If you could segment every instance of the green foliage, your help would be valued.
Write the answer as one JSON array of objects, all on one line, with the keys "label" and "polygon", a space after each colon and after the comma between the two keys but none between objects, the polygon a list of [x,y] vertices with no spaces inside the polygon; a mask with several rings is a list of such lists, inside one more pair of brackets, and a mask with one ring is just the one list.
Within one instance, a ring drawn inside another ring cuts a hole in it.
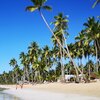
[{"label": "green foliage", "polygon": [[26,12],[28,10],[31,12],[35,11],[35,10],[39,8],[36,6],[29,6],[26,8]]},{"label": "green foliage", "polygon": [[49,6],[45,5],[44,5],[47,0],[31,0],[31,1],[33,4],[33,6],[30,6],[26,7],[26,12],[28,9],[31,13],[32,12],[38,9],[40,11],[42,9],[44,9],[50,11],[53,9]]},{"label": "green foliage", "polygon": [[[52,36],[53,45],[54,44],[52,49],[50,49],[47,45],[42,48],[40,48],[38,44],[35,42],[33,42],[29,45],[28,50],[25,54],[25,52],[21,52],[19,56],[22,68],[18,65],[16,60],[15,58],[11,59],[9,64],[13,67],[13,70],[8,72],[9,73],[3,72],[4,73],[0,75],[0,84],[14,84],[18,81],[16,80],[21,80],[22,78],[23,77],[29,81],[32,82],[43,83],[41,82],[47,81],[52,82],[57,81],[62,74],[71,74],[76,75],[76,72],[74,68],[73,67],[73,63],[71,62],[69,62],[63,66],[62,58],[65,59],[69,59],[67,55],[65,54],[63,50],[65,49],[66,44],[65,40],[67,39],[68,33],[66,30],[68,29],[68,17],[63,14],[64,13],[59,13],[58,15],[54,17],[54,22],[51,23],[54,25],[54,29],[53,32],[56,37]],[[91,79],[100,78],[100,63],[99,63],[95,66],[94,62],[89,60],[89,58],[90,56],[97,57],[98,60],[100,60],[100,19],[96,19],[95,17],[89,17],[87,21],[87,22],[84,23],[85,29],[83,29],[75,39],[76,41],[77,42],[68,44],[68,46],[69,52],[72,58],[82,60],[82,58],[88,58],[88,61],[86,65],[84,66],[83,66],[81,61],[79,65],[80,66],[79,69],[82,70],[85,75],[87,80]],[[45,5],[45,4],[47,0],[29,0],[31,1],[33,5],[31,6],[26,7],[26,10],[33,12],[36,10],[41,11],[41,9],[43,9],[51,11],[53,9],[49,6]],[[100,3],[100,0],[96,0],[95,5],[94,3],[93,8],[96,4]],[[96,68],[97,66],[98,70],[96,73]],[[70,81],[74,81],[73,77]],[[60,45],[59,45],[58,41],[62,44]],[[63,45],[63,49],[61,46],[61,45]]]}]

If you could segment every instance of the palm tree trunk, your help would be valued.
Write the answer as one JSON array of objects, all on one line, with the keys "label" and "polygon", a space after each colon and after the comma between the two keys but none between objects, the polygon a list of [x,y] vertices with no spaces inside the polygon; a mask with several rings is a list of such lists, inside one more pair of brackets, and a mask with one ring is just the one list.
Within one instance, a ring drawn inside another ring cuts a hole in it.
[{"label": "palm tree trunk", "polygon": [[33,68],[31,68],[31,74],[32,84],[34,80],[33,77]]},{"label": "palm tree trunk", "polygon": [[98,39],[97,41],[97,46],[100,51],[100,45]]},{"label": "palm tree trunk", "polygon": [[80,66],[82,67],[82,71],[81,76],[82,74],[81,81],[85,78],[83,74],[84,74],[83,62],[83,58],[81,58],[80,61]]},{"label": "palm tree trunk", "polygon": [[16,85],[18,81],[18,73],[16,71]]},{"label": "palm tree trunk", "polygon": [[88,65],[89,67],[89,83],[90,81],[90,65]]},{"label": "palm tree trunk", "polygon": [[100,0],[96,0],[92,6],[93,9],[97,4],[99,1]]},{"label": "palm tree trunk", "polygon": [[32,84],[33,82],[33,71],[31,74]]},{"label": "palm tree trunk", "polygon": [[60,46],[64,49],[64,51],[69,57],[72,62],[73,62],[76,72],[77,82],[79,80],[78,77],[78,73],[77,69],[80,71],[71,57],[69,52],[67,44],[66,46],[67,52],[65,49],[61,44],[57,38],[48,24],[46,20],[41,11],[40,10],[40,14],[43,20],[48,28],[55,38]]},{"label": "palm tree trunk", "polygon": [[12,72],[12,81],[14,84],[14,74]]},{"label": "palm tree trunk", "polygon": [[71,63],[72,61],[76,72],[76,81],[79,82],[79,77],[78,70],[82,73],[79,68],[78,68],[76,64],[72,58],[69,51],[66,39],[63,33],[64,40],[66,44],[67,54],[70,59]]},{"label": "palm tree trunk", "polygon": [[[61,49],[63,49],[62,52],[63,61],[62,62],[63,66],[62,64],[63,68],[63,71],[64,81],[65,83],[65,69],[64,62],[65,58],[63,57],[65,57],[64,48]],[[63,44],[63,48],[65,44],[64,38],[62,38]]]},{"label": "palm tree trunk", "polygon": [[[52,30],[46,20],[41,11],[40,10],[40,14],[43,20],[50,31],[53,35],[54,37],[57,41],[59,45],[63,48],[62,44],[60,42],[57,38]],[[64,51],[66,51],[65,48]]]},{"label": "palm tree trunk", "polygon": [[[90,69],[90,65],[88,65],[89,69],[88,67],[89,79],[89,83],[90,81],[90,72],[91,74]],[[89,54],[88,56],[88,63],[89,61]]]},{"label": "palm tree trunk", "polygon": [[65,82],[65,78],[64,71],[63,59],[62,54],[62,49],[60,45],[60,54],[61,58],[60,56],[61,69],[61,82]]},{"label": "palm tree trunk", "polygon": [[25,73],[26,71],[25,70],[25,66],[23,70],[24,71],[23,76],[22,82],[23,81],[24,82],[26,77]]},{"label": "palm tree trunk", "polygon": [[29,82],[29,74],[28,67],[27,65],[26,72],[27,79]]},{"label": "palm tree trunk", "polygon": [[95,43],[96,55],[96,70],[98,74],[98,53],[96,43]]}]

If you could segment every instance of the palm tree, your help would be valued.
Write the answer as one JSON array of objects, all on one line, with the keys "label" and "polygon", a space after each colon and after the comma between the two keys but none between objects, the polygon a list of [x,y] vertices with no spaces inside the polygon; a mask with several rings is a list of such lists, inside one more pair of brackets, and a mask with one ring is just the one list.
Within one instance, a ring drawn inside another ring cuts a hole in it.
[{"label": "palm tree", "polygon": [[[32,69],[31,72],[32,82],[33,80],[33,75],[35,74],[35,70],[37,69],[33,68],[37,66],[35,66],[36,62],[37,61],[38,61],[38,57],[40,53],[41,55],[41,49],[39,49],[39,47],[37,43],[36,42],[32,42],[28,48],[28,52],[30,65],[31,69]],[[38,63],[39,62],[37,62],[37,63]]]},{"label": "palm tree", "polygon": [[93,5],[92,8],[93,8],[98,4],[100,4],[100,0],[96,0]]},{"label": "palm tree", "polygon": [[50,68],[53,62],[52,61],[52,54],[53,56],[52,52],[48,46],[46,45],[43,49],[43,53],[42,53],[44,56],[44,58],[46,65],[47,68]]},{"label": "palm tree", "polygon": [[7,84],[9,84],[9,83],[12,84],[13,83],[12,76],[12,71],[9,71],[8,74],[8,83]]},{"label": "palm tree", "polygon": [[42,12],[41,11],[42,9],[50,11],[53,9],[49,6],[43,4],[45,4],[47,0],[31,0],[31,1],[33,4],[33,6],[30,6],[26,7],[26,10],[28,10],[32,12],[36,10],[38,10],[40,14],[40,15],[45,23],[46,25],[49,29],[53,35],[54,35],[54,34],[46,20]]},{"label": "palm tree", "polygon": [[[61,68],[62,72],[62,77],[64,80],[64,67],[62,63],[63,59],[62,61],[62,58],[64,58],[64,52],[67,54],[71,61],[72,63],[73,61],[74,67],[76,71],[77,81],[78,79],[78,72],[77,68],[78,68],[72,58],[70,54],[66,40],[68,33],[67,34],[66,29],[68,29],[68,21],[66,16],[65,16],[61,13],[59,13],[58,16],[53,17],[55,18],[55,21],[52,23],[55,25],[54,30],[54,32],[56,36],[61,44],[61,45],[58,44],[60,48],[61,60],[61,62],[62,68],[61,66],[62,70]],[[61,50],[63,47],[63,51]],[[66,52],[65,49],[64,48],[66,48]]]},{"label": "palm tree", "polygon": [[23,71],[24,71],[23,75],[24,73],[23,77],[23,81],[25,81],[26,77],[29,82],[29,58],[28,54],[26,54],[23,52],[21,52],[20,55],[21,64],[23,65]]},{"label": "palm tree", "polygon": [[[51,10],[51,7],[48,6],[44,6],[44,3],[46,2],[46,0],[31,0],[34,5],[34,6],[28,6],[28,7],[26,7],[26,10],[29,10],[29,11],[33,12],[33,11],[38,10],[40,14],[40,15],[48,28],[50,31],[52,33],[56,40],[57,40],[58,44],[63,48],[64,51],[65,51],[65,53],[68,54],[70,59],[73,61],[74,64],[76,66],[75,62],[72,60],[71,56],[69,55],[69,52],[67,52],[68,51],[68,48],[67,48],[67,51],[64,49],[60,42],[55,35],[47,22],[42,12],[41,12],[41,9]],[[66,46],[67,47],[67,46]]]},{"label": "palm tree", "polygon": [[[54,24],[54,33],[57,38],[61,44],[61,45],[60,46],[57,42],[55,43],[57,43],[59,47],[60,53],[60,58],[61,66],[61,70],[62,74],[61,72],[62,80],[63,82],[65,78],[64,79],[64,75],[65,77],[64,72],[65,74],[63,61],[64,59],[64,51],[65,39],[64,41],[65,37],[64,35],[67,35],[66,28],[67,30],[68,24],[67,26],[68,21],[66,16],[65,16],[61,13],[59,13],[58,16],[53,17],[55,18],[55,21],[51,23]],[[54,36],[51,38],[56,38]],[[61,46],[62,44],[63,48],[63,50]],[[58,40],[54,40],[56,41]]]},{"label": "palm tree", "polygon": [[43,9],[50,11],[53,9],[49,6],[43,4],[45,4],[47,0],[31,0],[31,1],[33,4],[33,6],[30,6],[26,7],[26,10],[28,10],[32,12],[36,10],[38,10],[40,14],[40,15],[48,28],[52,34],[53,34],[59,45],[61,45],[61,47],[63,47],[53,32],[46,20],[42,12],[40,11]]},{"label": "palm tree", "polygon": [[[29,58],[31,65],[32,65],[37,57],[36,57],[38,53],[39,49],[39,47],[37,43],[36,42],[32,42],[28,48],[28,52]],[[40,50],[40,52],[41,52],[41,51]]]},{"label": "palm tree", "polygon": [[[76,37],[75,39],[76,39],[77,42],[75,44],[77,44],[78,45],[77,47],[79,52],[79,55],[78,56],[82,60],[83,57],[88,59],[88,62],[90,57],[90,56],[96,55],[94,54],[94,45],[93,45],[93,40],[92,40],[92,37],[90,37],[91,35],[89,35],[89,33],[86,32],[90,32],[89,28],[85,27],[86,28],[86,30],[83,30],[79,33],[79,36]],[[93,27],[90,27],[90,29]],[[87,26],[89,26],[88,24]],[[85,23],[86,24],[86,23]],[[91,25],[92,26],[92,25]],[[87,30],[87,31],[86,30]],[[87,35],[88,34],[88,35]]]},{"label": "palm tree", "polygon": [[[51,58],[51,53],[48,46],[46,46],[42,49],[41,50],[36,42],[32,42],[30,46],[28,47],[28,51],[30,63],[33,71],[31,72],[35,72],[33,73],[35,74],[32,73],[33,76],[34,75],[34,79],[35,81],[39,82],[43,82],[45,78],[46,75],[44,74],[47,73],[47,69],[51,64],[51,60],[50,56]],[[33,77],[32,75],[31,78],[32,77]]]},{"label": "palm tree", "polygon": [[76,43],[75,42],[76,46],[76,49],[81,53],[78,55],[81,60],[84,55],[84,46],[83,48],[84,44],[85,39],[86,41],[85,35],[83,29],[79,34],[79,36],[75,37]]},{"label": "palm tree", "polygon": [[41,62],[44,67],[43,66],[44,71],[43,69],[44,75],[44,76],[46,79],[48,75],[45,75],[48,73],[49,75],[49,72],[53,64],[54,60],[52,59],[53,57],[53,53],[51,49],[50,51],[50,48],[46,45],[43,49],[42,55],[41,58]]},{"label": "palm tree", "polygon": [[3,80],[6,85],[7,83],[8,79],[7,81],[7,76],[8,76],[6,72],[4,70],[3,75]]},{"label": "palm tree", "polygon": [[91,75],[94,71],[94,66],[93,61],[89,60],[88,61],[86,64],[85,71],[86,69],[87,73],[88,81],[90,81],[91,77]]},{"label": "palm tree", "polygon": [[[78,74],[81,74],[82,75],[82,79],[83,77],[85,78],[83,74],[83,64],[82,61],[83,61],[83,58],[85,54],[84,52],[86,52],[84,51],[85,49],[83,43],[79,41],[73,44],[72,43],[68,45],[69,51],[72,58],[72,59],[77,59],[78,62],[77,66],[78,65],[78,70],[79,71]],[[71,62],[73,67],[73,63]],[[73,72],[77,74],[76,72]],[[80,60],[80,61],[79,61]],[[80,62],[80,63],[79,62]],[[72,70],[73,70],[73,69]],[[78,78],[79,78],[79,77]]]},{"label": "palm tree", "polygon": [[71,62],[69,60],[69,63],[65,65],[66,74],[68,75],[72,74],[71,71],[73,70],[73,66]]},{"label": "palm tree", "polygon": [[80,59],[80,65],[78,65],[82,67],[82,73],[80,74],[83,74],[83,65],[82,61],[84,57],[85,59],[88,53],[87,50],[88,52],[87,46],[88,48],[88,42],[85,35],[83,29],[79,34],[79,36],[75,37],[76,43],[75,42],[76,50],[75,50],[77,58]]},{"label": "palm tree", "polygon": [[[55,48],[58,47],[58,52],[57,50],[58,53],[56,55],[57,58],[57,55],[60,61],[61,69],[62,74],[61,72],[61,78],[62,76],[61,81],[63,82],[65,78],[63,77],[65,76],[64,73],[64,66],[63,62],[64,54],[63,50],[59,44],[57,42],[53,36],[52,38]],[[61,34],[57,36],[57,35],[55,36],[59,39],[60,43],[61,41],[63,45],[62,39],[62,35]],[[54,32],[55,34],[57,33],[55,32]]]},{"label": "palm tree", "polygon": [[[9,66],[13,66],[13,70],[14,69],[17,63],[16,59],[14,58],[12,59],[11,59],[9,64],[11,65]],[[14,73],[12,74],[13,78],[13,84],[15,82],[14,77]]]},{"label": "palm tree", "polygon": [[55,70],[56,74],[56,78],[58,79],[60,77],[61,73],[61,63],[58,62],[57,66]]},{"label": "palm tree", "polygon": [[14,72],[16,77],[15,76],[16,79],[16,83],[18,81],[19,73],[20,72],[18,64],[16,64],[14,68]]},{"label": "palm tree", "polygon": [[[19,58],[21,61],[21,63],[24,67],[25,57],[25,53],[23,52],[21,52]],[[25,80],[25,70],[24,69],[26,68],[23,68],[23,80]]]},{"label": "palm tree", "polygon": [[9,65],[10,63],[10,66],[16,67],[15,66],[17,63],[16,59],[14,57],[12,60],[11,58]]},{"label": "palm tree", "polygon": [[[84,26],[85,26],[85,33],[86,33],[86,36],[88,41],[90,45],[91,44],[94,45],[95,48],[95,54],[96,54],[96,62],[98,62],[100,58],[99,52],[100,52],[100,42],[99,41],[100,40],[100,23],[99,20],[96,21],[94,17],[89,17],[88,20],[86,23],[84,23]],[[98,70],[97,70],[98,73]],[[97,66],[98,67],[98,66]],[[98,68],[97,69],[98,69]]]},{"label": "palm tree", "polygon": [[54,37],[57,41],[59,45],[63,48],[66,53],[68,53],[66,51],[61,44],[60,41],[59,41],[54,33],[47,22],[42,12],[41,11],[42,9],[49,10],[49,11],[53,9],[49,6],[45,5],[44,5],[47,0],[31,0],[31,1],[33,4],[33,6],[30,6],[26,7],[26,10],[28,10],[32,12],[36,10],[38,10],[40,14],[40,15],[48,28],[53,35]]}]

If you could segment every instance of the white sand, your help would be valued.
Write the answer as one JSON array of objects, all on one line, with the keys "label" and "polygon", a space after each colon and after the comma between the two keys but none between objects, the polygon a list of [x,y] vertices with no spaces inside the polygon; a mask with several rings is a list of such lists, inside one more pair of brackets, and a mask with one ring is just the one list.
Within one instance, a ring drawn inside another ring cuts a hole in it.
[{"label": "white sand", "polygon": [[0,87],[5,88],[9,88],[9,89],[4,91],[4,93],[6,93],[14,95],[22,99],[23,100],[100,100],[100,80],[99,82],[91,83],[84,83],[86,84],[82,83],[78,84],[72,83],[68,84],[54,83],[45,84],[29,85],[24,85],[23,89],[19,88],[21,87],[19,85],[17,90],[16,91],[16,86],[14,85],[0,85]]},{"label": "white sand", "polygon": [[69,94],[57,93],[44,91],[39,90],[41,91],[37,90],[27,89],[16,89],[18,90],[12,89],[8,89],[10,90],[5,90],[4,93],[6,93],[14,95],[22,99],[23,100],[100,100],[100,98],[94,97],[85,96],[74,94]]},{"label": "white sand", "polygon": [[52,92],[41,90],[30,88],[25,88],[21,89],[19,88],[16,90],[15,88],[11,88],[9,89],[4,91],[4,93],[8,93],[9,94],[14,95],[22,99],[23,100],[100,100],[100,98],[89,96],[85,96],[76,94],[62,93],[58,93]]}]

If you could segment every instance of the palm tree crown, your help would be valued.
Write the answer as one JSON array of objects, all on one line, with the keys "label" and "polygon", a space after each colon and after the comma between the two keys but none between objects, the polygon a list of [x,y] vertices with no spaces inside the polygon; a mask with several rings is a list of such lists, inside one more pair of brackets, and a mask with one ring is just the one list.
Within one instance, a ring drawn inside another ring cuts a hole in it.
[{"label": "palm tree crown", "polygon": [[26,10],[28,10],[32,12],[36,10],[40,10],[39,11],[42,9],[48,10],[52,10],[52,8],[50,6],[44,5],[47,0],[31,0],[31,2],[32,2],[34,6],[30,6],[26,7]]}]

